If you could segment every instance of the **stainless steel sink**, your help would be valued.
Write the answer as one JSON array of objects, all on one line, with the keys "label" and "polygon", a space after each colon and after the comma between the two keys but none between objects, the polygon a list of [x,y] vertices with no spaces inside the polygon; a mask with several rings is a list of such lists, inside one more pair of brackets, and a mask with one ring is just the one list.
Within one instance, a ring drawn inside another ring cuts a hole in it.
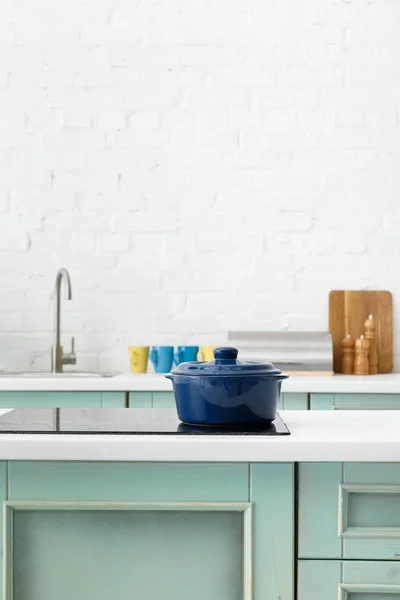
[{"label": "stainless steel sink", "polygon": [[34,371],[30,372],[28,371],[26,372],[0,372],[0,378],[39,378],[52,379],[75,378],[108,378],[113,377],[119,373],[117,372],[106,372],[72,371],[68,371],[59,373],[45,372]]}]

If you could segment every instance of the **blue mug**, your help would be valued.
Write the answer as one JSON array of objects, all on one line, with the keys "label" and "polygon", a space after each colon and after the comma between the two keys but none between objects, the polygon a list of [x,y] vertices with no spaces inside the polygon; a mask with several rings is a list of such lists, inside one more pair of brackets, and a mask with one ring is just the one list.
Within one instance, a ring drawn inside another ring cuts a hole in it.
[{"label": "blue mug", "polygon": [[174,356],[174,362],[176,366],[183,362],[190,362],[197,361],[197,355],[199,351],[199,346],[178,346],[177,351]]},{"label": "blue mug", "polygon": [[154,366],[155,372],[158,373],[166,373],[170,372],[173,363],[174,347],[172,346],[153,346],[150,351],[149,357]]}]

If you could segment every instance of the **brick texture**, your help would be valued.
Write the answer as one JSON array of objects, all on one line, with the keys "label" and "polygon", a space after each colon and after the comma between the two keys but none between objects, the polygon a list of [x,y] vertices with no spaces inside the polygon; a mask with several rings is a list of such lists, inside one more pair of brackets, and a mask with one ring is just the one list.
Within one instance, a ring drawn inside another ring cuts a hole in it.
[{"label": "brick texture", "polygon": [[[8,368],[47,367],[52,325],[51,299],[56,271],[61,265],[71,271],[74,300],[63,305],[63,337],[65,347],[74,333],[80,368],[127,368],[127,343],[225,343],[228,328],[326,329],[329,289],[340,288],[400,290],[396,269],[400,248],[400,44],[400,2],[393,0],[168,0],[70,0],[6,0],[0,4],[0,362]],[[396,366],[400,368],[400,340],[396,338]],[[396,304],[395,327],[400,314]]]}]

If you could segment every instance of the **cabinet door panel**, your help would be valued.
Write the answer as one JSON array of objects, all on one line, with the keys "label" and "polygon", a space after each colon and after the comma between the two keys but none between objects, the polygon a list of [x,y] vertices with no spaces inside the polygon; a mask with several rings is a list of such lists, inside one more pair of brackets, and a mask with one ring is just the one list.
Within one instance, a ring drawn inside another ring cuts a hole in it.
[{"label": "cabinet door panel", "polygon": [[311,394],[311,399],[310,408],[316,410],[383,410],[400,409],[400,394]]},{"label": "cabinet door panel", "polygon": [[300,560],[298,563],[298,591],[297,600],[338,600],[338,587],[341,580],[341,570],[342,566],[340,561],[328,561],[320,560],[316,561],[310,560]]},{"label": "cabinet door panel", "polygon": [[101,406],[104,408],[126,408],[127,404],[126,392],[101,392]]},{"label": "cabinet door panel", "polygon": [[153,392],[152,397],[152,404],[153,408],[176,408],[174,393],[172,392]]},{"label": "cabinet door panel", "polygon": [[299,557],[304,558],[335,558],[340,559],[342,555],[342,541],[338,534],[338,498],[339,486],[343,478],[343,472],[342,463],[300,463],[299,468],[299,495],[298,499],[299,505]]},{"label": "cabinet door panel", "polygon": [[352,562],[300,560],[298,574],[298,600],[357,600],[400,600],[400,569],[398,563],[388,562],[366,562],[350,561]]},{"label": "cabinet door panel", "polygon": [[248,501],[249,469],[248,464],[193,464],[145,463],[54,462],[14,461],[9,463],[9,498],[17,500],[31,500],[54,501],[66,500],[77,501],[150,501],[154,500],[173,501],[198,501],[202,500],[223,501]]},{"label": "cabinet door panel", "polygon": [[240,512],[181,511],[77,510],[16,510],[13,523],[13,600],[85,600],[92,599],[101,600],[142,598],[172,600],[236,600],[243,600],[243,518]]},{"label": "cabinet door panel", "polygon": [[388,562],[363,562],[353,561],[349,562],[331,561],[310,561],[300,560],[298,572],[298,600],[357,600],[400,600],[400,569],[398,563]]},{"label": "cabinet door panel", "polygon": [[[0,462],[0,502],[2,503],[8,499],[7,484],[7,462]],[[4,549],[3,547],[4,541],[3,537],[4,529],[4,524],[3,517],[0,521],[0,553],[2,557]],[[3,600],[3,570],[0,566],[0,600]]]},{"label": "cabinet door panel", "polygon": [[130,392],[129,395],[129,408],[152,408],[152,392]]},{"label": "cabinet door panel", "polygon": [[279,407],[280,409],[291,410],[308,410],[308,394],[304,393],[283,393],[280,398]]},{"label": "cabinet door panel", "polygon": [[395,463],[386,464],[340,463],[301,464],[299,468],[299,557],[304,558],[324,558],[400,560],[400,465]]},{"label": "cabinet door panel", "polygon": [[[29,407],[58,408],[56,407],[74,407],[79,408],[102,407],[102,396],[107,396],[109,393],[93,392],[0,392],[0,408]],[[118,397],[124,401],[124,394],[122,393]]]},{"label": "cabinet door panel", "polygon": [[293,573],[294,569],[294,468],[292,464],[252,464],[251,469],[251,479],[250,498],[254,505],[254,592],[254,600],[267,600],[271,599],[292,600],[294,593]]},{"label": "cabinet door panel", "polygon": [[98,600],[144,598],[172,600],[261,600],[276,598],[293,600],[294,520],[294,468],[292,464],[198,464],[82,463],[13,461],[8,464],[9,497],[6,507],[6,595],[3,600],[85,600],[94,598]]}]

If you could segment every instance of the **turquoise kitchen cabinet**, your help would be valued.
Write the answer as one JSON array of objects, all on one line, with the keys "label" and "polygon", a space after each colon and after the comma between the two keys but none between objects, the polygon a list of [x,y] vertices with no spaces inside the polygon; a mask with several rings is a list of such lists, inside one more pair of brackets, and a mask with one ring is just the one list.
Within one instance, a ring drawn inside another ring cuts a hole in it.
[{"label": "turquoise kitchen cabinet", "polygon": [[282,410],[308,410],[308,393],[282,393],[280,397],[279,408]]},{"label": "turquoise kitchen cabinet", "polygon": [[259,600],[272,599],[293,600],[294,512],[293,464],[195,464],[28,462],[15,461],[5,464],[2,480],[0,470],[0,494],[5,505],[4,514],[5,533],[3,550],[5,557],[5,600],[100,600],[141,598],[171,600]]},{"label": "turquoise kitchen cabinet", "polygon": [[129,402],[129,408],[152,408],[152,392],[134,392],[130,392],[128,396]]},{"label": "turquoise kitchen cabinet", "polygon": [[105,407],[110,408],[122,408],[126,406],[126,394],[123,392],[36,392],[10,392],[0,391],[0,408],[29,407],[35,407],[52,408],[56,407],[97,408]]},{"label": "turquoise kitchen cabinet", "polygon": [[174,392],[153,392],[152,397],[152,404],[153,408],[170,408],[176,406],[175,401]]},{"label": "turquoise kitchen cabinet", "polygon": [[360,562],[356,561],[311,561],[300,560],[298,566],[298,600],[400,600],[400,566],[397,562],[375,561]]},{"label": "turquoise kitchen cabinet", "polygon": [[301,463],[299,467],[298,495],[299,503],[299,558],[390,560],[400,561],[400,463]]},{"label": "turquoise kitchen cabinet", "polygon": [[310,408],[316,410],[377,410],[400,409],[400,394],[311,394],[310,404]]},{"label": "turquoise kitchen cabinet", "polygon": [[175,401],[173,392],[130,392],[129,395],[129,408],[170,408],[175,407]]},{"label": "turquoise kitchen cabinet", "polygon": [[[129,395],[129,407],[144,408],[160,408],[164,407],[166,408],[175,407],[174,392],[131,392]],[[279,408],[289,410],[307,410],[308,406],[308,394],[302,393],[283,393],[280,398]]]}]

